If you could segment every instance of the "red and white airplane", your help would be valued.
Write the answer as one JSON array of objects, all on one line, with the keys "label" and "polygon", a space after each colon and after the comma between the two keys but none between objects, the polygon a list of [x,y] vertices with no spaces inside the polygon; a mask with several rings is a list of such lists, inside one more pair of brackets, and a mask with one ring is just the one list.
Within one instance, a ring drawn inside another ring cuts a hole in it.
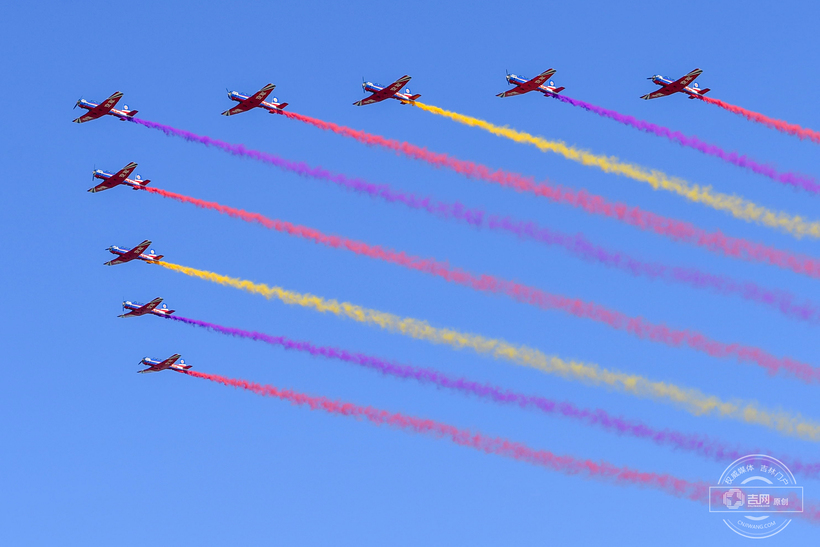
[{"label": "red and white airplane", "polygon": [[384,87],[366,81],[362,83],[363,91],[373,93],[365,98],[352,104],[358,106],[367,105],[379,102],[389,98],[393,98],[398,100],[403,104],[407,102],[412,102],[420,98],[420,94],[411,95],[410,89],[405,89],[405,93],[400,92],[401,88],[412,78],[406,75],[400,78],[396,81],[388,86]]},{"label": "red and white airplane", "polygon": [[121,170],[113,174],[97,169],[92,172],[92,177],[104,180],[100,184],[88,190],[88,192],[94,193],[109,189],[122,184],[130,186],[135,190],[143,189],[150,181],[150,179],[144,180],[137,174],[133,180],[128,178],[137,166],[136,162],[131,162]]},{"label": "red and white airplane", "polygon": [[82,99],[78,100],[74,108],[79,106],[90,111],[72,121],[76,123],[82,123],[99,118],[106,114],[115,116],[122,120],[131,119],[137,112],[137,110],[129,110],[127,105],[124,105],[124,110],[113,109],[124,93],[117,91],[102,103],[98,104]]},{"label": "red and white airplane", "polygon": [[152,249],[148,254],[142,254],[151,244],[151,240],[146,240],[141,243],[132,249],[127,249],[116,246],[112,246],[106,249],[113,254],[117,255],[117,258],[111,260],[105,263],[105,265],[115,265],[125,263],[137,259],[150,263],[156,263],[162,259],[164,255],[156,255]]},{"label": "red and white airplane", "polygon": [[289,103],[278,103],[278,99],[274,97],[272,102],[266,102],[265,100],[276,86],[273,84],[269,83],[256,93],[250,96],[234,91],[228,91],[228,98],[239,103],[237,106],[223,112],[222,115],[228,116],[238,114],[259,107],[266,109],[271,113],[276,113],[285,108]]},{"label": "red and white airplane", "polygon": [[170,357],[162,361],[153,359],[147,357],[143,358],[140,362],[141,365],[147,365],[149,368],[138,371],[138,373],[142,373],[157,372],[169,369],[172,369],[178,371],[183,371],[192,368],[192,366],[185,364],[184,360],[180,359],[181,355],[179,354],[175,354]]},{"label": "red and white airplane", "polygon": [[149,314],[153,314],[162,317],[167,317],[174,313],[175,310],[169,310],[164,303],[160,309],[158,306],[164,300],[159,297],[154,299],[146,304],[141,304],[136,302],[126,301],[122,303],[123,310],[131,310],[127,313],[117,316],[122,318],[129,317],[137,317]]},{"label": "red and white airplane", "polygon": [[658,85],[663,86],[659,90],[645,95],[639,98],[647,100],[665,96],[679,92],[683,92],[688,94],[690,99],[694,99],[706,94],[710,89],[708,88],[700,89],[696,82],[690,87],[689,85],[702,73],[702,69],[696,69],[675,81],[666,78],[660,75],[655,75],[646,79],[651,80]]},{"label": "red and white airplane", "polygon": [[514,74],[506,74],[507,82],[511,85],[517,85],[513,89],[503,92],[497,95],[499,97],[506,97],[524,94],[536,90],[543,93],[546,96],[559,93],[566,88],[562,87],[555,87],[554,82],[550,80],[547,85],[544,85],[552,76],[556,71],[551,68],[546,71],[533,78],[528,80]]}]

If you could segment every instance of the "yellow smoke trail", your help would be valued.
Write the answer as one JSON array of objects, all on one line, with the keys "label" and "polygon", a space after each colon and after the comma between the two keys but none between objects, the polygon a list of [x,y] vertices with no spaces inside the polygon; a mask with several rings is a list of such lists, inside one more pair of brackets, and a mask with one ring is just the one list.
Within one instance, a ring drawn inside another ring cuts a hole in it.
[{"label": "yellow smoke trail", "polygon": [[619,161],[617,158],[598,155],[567,145],[560,141],[553,141],[506,127],[500,127],[486,121],[415,101],[410,103],[421,109],[453,120],[472,127],[478,127],[496,135],[508,138],[516,142],[534,145],[543,151],[553,152],[584,165],[596,167],[606,172],[621,175],[649,184],[655,189],[661,189],[675,193],[691,201],[704,204],[715,209],[729,212],[736,218],[783,230],[798,238],[803,236],[820,237],[820,222],[806,220],[801,217],[771,210],[738,196],[713,192],[711,187],[692,184],[678,178],[670,177],[664,173],[656,170],[647,170],[639,166]]},{"label": "yellow smoke trail", "polygon": [[470,348],[474,351],[569,379],[596,385],[605,385],[641,397],[648,397],[674,403],[695,415],[717,415],[771,428],[782,433],[820,442],[820,424],[805,420],[799,415],[761,409],[756,403],[739,401],[727,402],[698,390],[650,380],[641,376],[603,369],[597,365],[565,360],[547,355],[536,349],[512,344],[500,339],[494,339],[444,328],[436,328],[421,320],[399,316],[351,304],[286,290],[282,288],[230,277],[211,272],[165,262],[156,262],[162,267],[188,275],[264,296],[269,299],[276,298],[287,304],[295,305],[373,325],[389,331],[434,343],[448,345],[456,349]]}]

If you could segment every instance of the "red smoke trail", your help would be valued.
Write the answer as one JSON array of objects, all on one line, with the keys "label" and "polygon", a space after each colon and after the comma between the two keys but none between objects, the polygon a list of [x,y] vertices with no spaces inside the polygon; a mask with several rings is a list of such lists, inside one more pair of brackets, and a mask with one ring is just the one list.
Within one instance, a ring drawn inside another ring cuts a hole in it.
[{"label": "red smoke trail", "polygon": [[816,143],[820,143],[820,132],[805,128],[795,124],[790,124],[786,122],[768,117],[756,112],[737,106],[729,104],[717,99],[701,96],[700,99],[706,102],[720,107],[729,111],[743,116],[751,121],[756,122],[785,133],[796,136],[801,139],[809,139]]},{"label": "red smoke trail", "polygon": [[[820,260],[802,255],[798,255],[744,239],[726,236],[720,231],[708,232],[690,223],[662,216],[620,203],[613,203],[598,195],[591,194],[584,190],[577,190],[535,182],[533,178],[512,172],[491,169],[483,165],[459,159],[405,142],[391,139],[291,112],[279,111],[282,115],[356,140],[368,145],[384,147],[411,158],[424,161],[434,166],[447,168],[465,176],[490,182],[522,192],[528,192],[548,199],[554,202],[582,209],[590,214],[605,216],[650,232],[703,248],[718,254],[750,261],[766,263],[804,275],[820,279]],[[169,134],[173,134],[173,128],[139,120],[134,121],[162,130]]]},{"label": "red smoke trail", "polygon": [[525,462],[569,475],[578,475],[623,485],[631,484],[656,489],[675,496],[703,502],[707,500],[709,484],[702,482],[692,482],[669,475],[638,471],[624,467],[618,467],[607,462],[597,462],[558,455],[545,450],[535,450],[523,444],[496,437],[490,437],[478,432],[458,428],[444,423],[328,399],[324,397],[315,397],[293,391],[247,381],[188,370],[180,373],[229,386],[244,389],[263,396],[274,397],[299,406],[309,406],[311,410],[320,410],[330,414],[365,419],[376,425],[384,425],[410,432],[430,435],[435,437],[448,439],[459,445]]},{"label": "red smoke trail", "polygon": [[548,293],[540,289],[485,274],[475,275],[467,271],[451,267],[445,262],[422,258],[393,250],[338,236],[327,235],[317,230],[214,203],[150,187],[144,187],[145,191],[208,209],[212,209],[251,222],[255,222],[274,230],[331,247],[345,250],[433,275],[478,291],[504,294],[516,300],[545,309],[558,309],[575,316],[603,323],[618,330],[624,330],[635,336],[676,347],[684,345],[712,356],[722,358],[733,357],[742,362],[747,361],[753,362],[773,373],[784,371],[808,383],[820,381],[820,370],[790,358],[777,358],[759,348],[737,344],[728,344],[713,340],[696,331],[672,329],[662,324],[656,324],[609,309],[595,303]]}]

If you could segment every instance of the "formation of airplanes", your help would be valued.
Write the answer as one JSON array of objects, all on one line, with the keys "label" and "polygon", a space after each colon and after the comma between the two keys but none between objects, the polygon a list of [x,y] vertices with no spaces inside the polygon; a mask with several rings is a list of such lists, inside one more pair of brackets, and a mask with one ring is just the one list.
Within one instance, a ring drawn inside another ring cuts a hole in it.
[{"label": "formation of airplanes", "polygon": [[[369,105],[389,99],[396,99],[402,104],[410,104],[420,98],[421,94],[412,94],[406,86],[412,77],[405,75],[385,87],[363,80],[362,87],[364,92],[370,95],[352,104],[359,106]],[[558,94],[566,88],[556,86],[552,78],[557,70],[551,68],[530,79],[513,74],[506,73],[507,83],[516,87],[497,94],[498,98],[510,97],[537,91],[548,97]],[[228,98],[239,104],[221,113],[227,117],[258,108],[266,109],[269,113],[280,113],[289,103],[279,103],[275,96],[270,102],[266,101],[276,86],[270,82],[254,94],[248,95],[235,91],[228,91]],[[691,99],[702,97],[710,88],[701,89],[694,80],[703,72],[696,69],[674,81],[657,74],[648,78],[661,88],[639,98],[647,100],[683,92]],[[131,119],[138,113],[124,104],[122,111],[114,108],[124,94],[118,91],[99,104],[81,98],[75,105],[89,111],[72,121],[79,124],[110,115],[123,121]],[[139,175],[129,178],[138,165],[132,162],[113,174],[99,169],[92,171],[92,178],[103,181],[87,191],[93,193],[110,189],[120,185],[128,186],[135,190],[144,189],[151,181],[142,179]],[[155,254],[153,250],[145,253],[152,243],[146,240],[131,249],[112,246],[106,250],[117,256],[104,264],[111,266],[139,260],[149,263],[158,263],[164,256]],[[169,317],[175,310],[168,309],[160,297],[143,304],[126,300],[121,305],[126,312],[118,316],[123,318],[150,315]],[[192,368],[181,359],[180,354],[175,354],[163,361],[144,357],[139,363],[149,367],[137,372],[144,373],[168,370],[184,371]]]}]

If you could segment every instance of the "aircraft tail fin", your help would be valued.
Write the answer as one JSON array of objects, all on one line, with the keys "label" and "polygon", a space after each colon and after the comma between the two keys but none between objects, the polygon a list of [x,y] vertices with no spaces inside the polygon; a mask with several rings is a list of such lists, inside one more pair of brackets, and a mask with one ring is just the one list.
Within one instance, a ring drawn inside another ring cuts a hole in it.
[{"label": "aircraft tail fin", "polygon": [[[140,181],[141,184],[139,185],[143,187],[148,185],[151,181],[151,179],[148,179]],[[133,188],[136,190],[139,188]]]},{"label": "aircraft tail fin", "polygon": [[284,109],[289,103],[281,103],[280,105],[280,109]]},{"label": "aircraft tail fin", "polygon": [[711,90],[709,89],[711,88],[705,88],[701,90],[700,91],[700,95],[704,95]]},{"label": "aircraft tail fin", "polygon": [[553,93],[559,93],[565,89],[565,87],[561,86],[563,87],[559,87],[554,90]]},{"label": "aircraft tail fin", "polygon": [[157,262],[161,260],[164,256],[165,255],[154,255],[152,259],[152,261],[157,261]]},{"label": "aircraft tail fin", "polygon": [[409,97],[410,100],[414,101],[421,97],[421,94],[414,94]]}]

